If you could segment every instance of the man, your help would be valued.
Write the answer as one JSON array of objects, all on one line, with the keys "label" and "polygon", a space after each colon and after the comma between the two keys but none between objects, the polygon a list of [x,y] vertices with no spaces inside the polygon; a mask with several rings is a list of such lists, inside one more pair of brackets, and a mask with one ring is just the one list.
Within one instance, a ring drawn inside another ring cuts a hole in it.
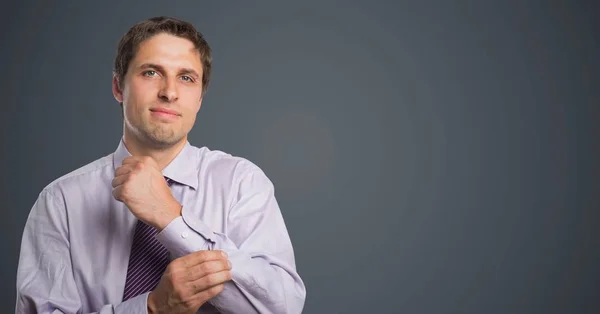
[{"label": "man", "polygon": [[115,152],[61,177],[44,188],[32,208],[25,226],[17,275],[16,313],[301,313],[305,299],[305,287],[296,270],[292,245],[274,194],[273,185],[260,168],[247,160],[221,152],[192,146],[186,136],[193,126],[209,81],[211,69],[211,50],[202,35],[189,23],[172,18],[156,17],[136,24],[124,35],[118,46],[112,86],[114,97],[122,106],[124,122],[123,135]]}]

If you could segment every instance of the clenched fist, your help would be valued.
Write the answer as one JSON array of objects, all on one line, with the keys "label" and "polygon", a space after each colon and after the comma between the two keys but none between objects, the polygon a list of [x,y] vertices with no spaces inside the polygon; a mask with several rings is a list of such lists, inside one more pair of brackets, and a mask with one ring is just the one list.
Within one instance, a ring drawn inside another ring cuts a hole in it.
[{"label": "clenched fist", "polygon": [[124,159],[122,165],[115,170],[115,177],[112,182],[113,192],[114,198],[126,204],[130,211],[139,219],[160,230],[164,229],[170,222],[181,214],[181,206],[173,196],[169,187],[166,182],[164,177],[156,163],[151,157],[138,157],[132,156]]},{"label": "clenched fist", "polygon": [[149,294],[147,303],[149,313],[196,313],[203,304],[214,297],[222,291],[224,287],[224,283],[231,280],[231,264],[229,263],[226,255],[220,251],[198,251],[174,260],[169,264],[159,283],[155,289]]}]

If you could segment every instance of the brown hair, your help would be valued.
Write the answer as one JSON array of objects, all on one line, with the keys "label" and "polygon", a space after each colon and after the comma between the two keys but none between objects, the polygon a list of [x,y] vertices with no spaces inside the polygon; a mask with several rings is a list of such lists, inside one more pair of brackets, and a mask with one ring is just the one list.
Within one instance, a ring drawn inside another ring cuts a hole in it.
[{"label": "brown hair", "polygon": [[127,33],[120,39],[118,46],[113,70],[118,79],[120,87],[123,87],[122,83],[127,71],[129,64],[134,57],[140,44],[153,36],[161,33],[165,33],[189,40],[193,43],[200,55],[203,69],[202,80],[202,93],[205,93],[210,79],[212,60],[211,53],[211,49],[204,37],[191,23],[170,17],[161,16],[151,18],[137,23],[129,29]]}]

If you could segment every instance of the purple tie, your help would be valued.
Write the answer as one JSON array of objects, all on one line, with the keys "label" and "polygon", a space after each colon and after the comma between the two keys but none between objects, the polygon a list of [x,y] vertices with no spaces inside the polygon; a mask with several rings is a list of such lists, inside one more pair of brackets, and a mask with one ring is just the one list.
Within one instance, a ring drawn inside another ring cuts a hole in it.
[{"label": "purple tie", "polygon": [[[153,227],[140,220],[138,220],[135,230],[128,267],[123,297],[123,301],[153,290],[159,282],[161,277],[170,261],[168,250],[154,238],[158,231]],[[166,177],[167,182],[170,186],[172,181]]]}]

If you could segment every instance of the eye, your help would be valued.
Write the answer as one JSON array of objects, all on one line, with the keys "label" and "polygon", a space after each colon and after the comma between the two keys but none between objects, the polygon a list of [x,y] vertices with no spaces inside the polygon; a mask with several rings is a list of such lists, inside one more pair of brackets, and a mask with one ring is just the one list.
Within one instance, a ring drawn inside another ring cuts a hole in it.
[{"label": "eye", "polygon": [[182,79],[185,81],[190,82],[194,82],[194,81],[191,77],[187,76],[182,76]]},{"label": "eye", "polygon": [[156,71],[152,70],[150,70],[143,72],[143,75],[146,76],[155,76],[157,74]]}]

